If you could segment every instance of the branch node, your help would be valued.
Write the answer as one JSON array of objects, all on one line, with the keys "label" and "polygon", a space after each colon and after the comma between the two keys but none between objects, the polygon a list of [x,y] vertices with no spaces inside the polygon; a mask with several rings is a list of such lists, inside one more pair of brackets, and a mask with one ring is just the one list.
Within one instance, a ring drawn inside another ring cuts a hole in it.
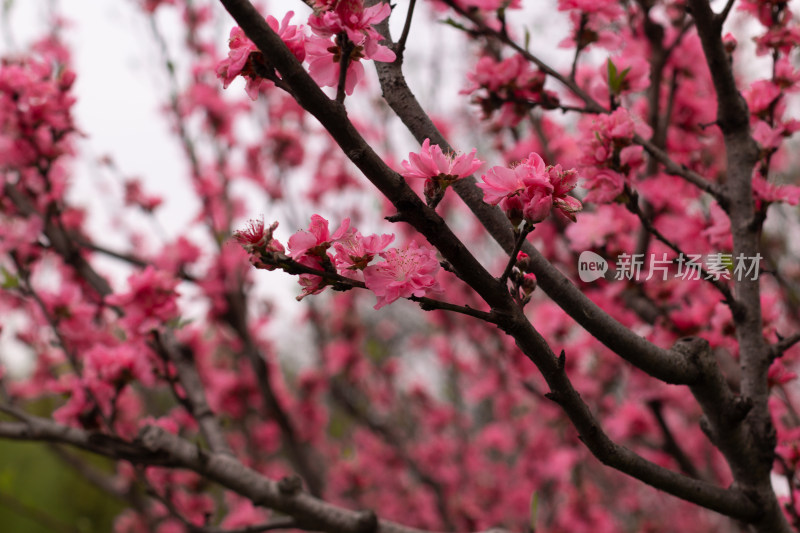
[{"label": "branch node", "polygon": [[560,404],[561,400],[561,396],[558,392],[552,391],[544,394],[545,398],[552,401],[557,404]]},{"label": "branch node", "polygon": [[300,492],[302,488],[302,481],[300,477],[296,475],[293,475],[284,477],[278,481],[278,491],[284,496],[293,496]]},{"label": "branch node", "polygon": [[717,442],[715,433],[710,422],[706,416],[702,416],[699,422],[700,428],[709,440],[713,443]]},{"label": "branch node", "polygon": [[385,219],[389,222],[394,223],[401,222],[405,222],[408,220],[406,216],[402,213],[398,212],[397,214],[386,216]]},{"label": "branch node", "polygon": [[740,396],[736,396],[731,408],[730,415],[732,419],[732,422],[737,423],[744,419],[754,406],[754,403],[750,397]]}]

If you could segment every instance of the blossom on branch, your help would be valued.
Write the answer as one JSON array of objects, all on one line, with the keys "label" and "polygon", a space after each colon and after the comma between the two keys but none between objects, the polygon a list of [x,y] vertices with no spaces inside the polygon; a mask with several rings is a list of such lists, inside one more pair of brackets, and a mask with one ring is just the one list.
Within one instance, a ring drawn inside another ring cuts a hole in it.
[{"label": "blossom on branch", "polygon": [[384,250],[396,237],[392,234],[362,236],[361,232],[355,231],[347,234],[333,245],[336,251],[334,262],[338,273],[347,277],[356,277],[356,271],[364,270],[374,258]]},{"label": "blossom on branch", "polygon": [[387,47],[378,43],[385,38],[371,26],[384,20],[391,12],[390,4],[380,3],[365,9],[361,0],[343,0],[335,2],[316,2],[316,13],[309,17],[308,24],[314,34],[309,40],[308,53],[314,58],[309,60],[309,73],[320,86],[338,87],[342,68],[342,61],[346,62],[345,94],[352,94],[356,85],[364,75],[364,68],[360,59],[393,62],[397,56]]},{"label": "blossom on branch", "polygon": [[384,62],[393,62],[396,55],[386,46],[378,44],[385,38],[374,29],[373,25],[382,21],[391,14],[391,7],[386,3],[379,3],[365,9],[361,0],[345,0],[333,3],[327,10],[310,16],[308,22],[309,26],[314,33],[325,38],[344,33],[355,46],[363,49],[363,56],[367,59],[372,59]]},{"label": "blossom on branch", "polygon": [[129,292],[110,295],[106,300],[108,304],[120,307],[125,309],[125,315],[121,320],[131,333],[143,335],[179,317],[176,288],[178,284],[178,280],[165,271],[158,270],[152,266],[148,266],[143,270],[128,276]]},{"label": "blossom on branch", "polygon": [[430,139],[424,139],[420,153],[409,153],[409,161],[403,161],[402,165],[405,170],[402,175],[408,178],[438,178],[452,184],[456,180],[470,175],[482,165],[483,161],[474,158],[477,150],[475,148],[468,154],[456,155],[452,153],[445,154],[438,145],[430,145]]},{"label": "blossom on branch", "polygon": [[564,171],[560,165],[548,168],[539,154],[532,152],[529,157],[511,168],[500,166],[492,167],[482,178],[483,182],[476,185],[484,190],[484,201],[492,205],[500,205],[513,224],[517,225],[524,220],[530,223],[540,222],[548,216],[553,205],[574,222],[574,213],[582,209],[580,201],[567,195],[577,185],[577,175],[575,170]]},{"label": "blossom on branch", "polygon": [[402,165],[405,171],[400,174],[407,178],[422,178],[426,180],[424,189],[426,198],[429,204],[435,206],[441,198],[448,187],[457,180],[469,176],[485,162],[475,158],[477,149],[473,148],[469,154],[462,154],[457,156],[453,153],[445,154],[439,145],[430,145],[430,139],[425,139],[419,153],[409,152],[409,161],[403,160]]},{"label": "blossom on branch", "polygon": [[374,292],[377,297],[377,302],[374,308],[378,309],[393,302],[399,298],[407,298],[411,296],[423,297],[432,292],[440,291],[436,276],[440,268],[440,264],[436,257],[436,252],[433,248],[420,247],[413,241],[406,249],[393,248],[380,254],[384,261],[364,268],[364,279],[368,289]]},{"label": "blossom on branch", "polygon": [[[273,70],[266,58],[240,27],[236,26],[230,32],[228,57],[219,63],[216,70],[217,75],[223,82],[223,88],[227,88],[238,75],[247,79],[246,92],[251,99],[255,100],[263,84],[270,84],[263,75],[273,75]],[[267,16],[266,21],[272,30],[276,32],[299,61],[304,61],[306,53],[305,47],[306,37],[301,26],[290,25],[289,21],[294,14],[290,10],[284,17],[280,25],[275,17]]]},{"label": "blossom on branch", "polygon": [[288,241],[289,251],[289,256],[296,260],[307,255],[312,255],[318,257],[322,257],[330,246],[350,233],[354,231],[350,227],[350,218],[345,218],[339,228],[332,235],[329,230],[329,221],[319,215],[315,214],[311,218],[311,222],[307,231],[301,230],[295,233]]},{"label": "blossom on branch", "polygon": [[245,250],[250,256],[251,263],[257,268],[262,268],[268,270],[274,270],[274,266],[263,262],[261,254],[267,252],[275,252],[284,253],[285,249],[283,245],[273,237],[273,232],[278,226],[278,222],[275,222],[267,228],[263,219],[253,219],[248,222],[248,226],[244,230],[239,230],[234,233],[234,238]]}]

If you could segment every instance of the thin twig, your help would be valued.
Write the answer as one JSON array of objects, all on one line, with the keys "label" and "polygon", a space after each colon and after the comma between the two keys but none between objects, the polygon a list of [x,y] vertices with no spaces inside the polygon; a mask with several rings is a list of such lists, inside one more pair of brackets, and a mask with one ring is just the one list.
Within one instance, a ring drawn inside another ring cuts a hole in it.
[{"label": "thin twig", "polygon": [[716,15],[715,22],[721,27],[726,20],[736,0],[728,0],[728,1],[723,9],[720,13]]},{"label": "thin twig", "polygon": [[343,104],[346,96],[346,84],[347,72],[351,59],[351,54],[355,48],[355,44],[349,39],[346,33],[340,33],[336,38],[339,44],[341,55],[339,65],[339,76],[337,90],[336,101],[341,104]]},{"label": "thin twig", "polygon": [[526,221],[519,231],[514,248],[509,255],[509,260],[499,280],[501,285],[505,286],[509,276],[513,268],[517,262],[517,257],[529,233],[534,229],[533,225]]},{"label": "thin twig", "polygon": [[702,479],[702,477],[694,464],[687,454],[683,451],[668,425],[662,411],[663,407],[662,402],[658,400],[651,400],[647,404],[664,436],[663,450],[676,460],[681,469],[693,478]]},{"label": "thin twig", "polygon": [[406,43],[410,30],[412,18],[416,2],[416,0],[410,0],[405,22],[400,38],[395,48],[396,60],[398,63],[402,64],[404,58],[404,54]]},{"label": "thin twig", "polygon": [[788,350],[800,341],[800,331],[788,337],[784,338],[780,340],[776,343],[771,346],[772,356],[773,358],[777,358],[781,356]]},{"label": "thin twig", "polygon": [[[276,252],[261,253],[260,258],[263,262],[280,268],[286,272],[295,275],[306,274],[320,277],[323,282],[329,285],[335,290],[347,290],[355,288],[367,289],[366,284],[362,281],[346,277],[334,272],[316,269],[297,262],[284,254]],[[494,314],[469,307],[442,301],[426,297],[418,297],[413,295],[405,299],[419,303],[421,309],[428,311],[436,309],[453,312],[470,316],[495,324],[497,319]]]}]

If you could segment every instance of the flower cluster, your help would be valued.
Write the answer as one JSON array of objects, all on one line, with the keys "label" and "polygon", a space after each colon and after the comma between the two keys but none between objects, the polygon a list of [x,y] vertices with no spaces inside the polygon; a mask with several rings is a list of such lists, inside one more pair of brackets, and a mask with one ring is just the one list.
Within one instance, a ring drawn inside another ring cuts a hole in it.
[{"label": "flower cluster", "polygon": [[[272,69],[264,56],[237,25],[230,32],[229,46],[230,50],[227,58],[221,61],[216,68],[217,75],[223,82],[223,87],[227,88],[238,75],[247,79],[246,90],[251,99],[255,100],[264,83],[269,84],[264,75],[272,75]],[[285,16],[280,25],[275,17],[267,16],[266,21],[270,28],[277,33],[299,61],[304,61],[306,53],[305,47],[306,39],[302,26],[289,25],[289,21],[294,14],[291,10]]]},{"label": "flower cluster", "polygon": [[[312,34],[308,35],[303,27],[288,24],[294,12],[287,13],[280,25],[274,17],[268,16],[266,20],[270,27],[277,33],[299,61],[304,61],[308,55],[309,75],[321,86],[338,87],[343,61],[346,67],[345,94],[352,94],[356,85],[364,76],[363,59],[387,62],[395,61],[395,53],[379,42],[384,38],[372,27],[389,16],[391,9],[388,4],[381,3],[365,8],[361,0],[336,1],[319,1],[315,3],[315,10],[307,22]],[[225,89],[238,75],[247,79],[246,92],[254,100],[262,88],[270,83],[265,77],[276,76],[267,59],[245,35],[239,27],[234,27],[231,31],[229,43],[229,56],[217,66],[217,76],[222,79]]]},{"label": "flower cluster", "polygon": [[[302,293],[298,300],[310,295],[320,293],[327,287],[348,288],[347,280],[362,283],[377,296],[376,310],[400,298],[421,297],[440,290],[436,277],[440,267],[434,249],[420,246],[413,242],[407,247],[385,249],[394,241],[394,235],[388,234],[363,235],[351,225],[347,217],[333,233],[329,228],[329,221],[316,213],[312,218],[308,229],[297,232],[288,239],[288,257],[277,259],[267,252],[284,253],[284,248],[272,235],[278,222],[265,229],[263,221],[251,221],[247,228],[236,233],[234,237],[251,256],[251,263],[257,267],[271,270],[278,266],[299,276]],[[321,274],[308,273],[308,268]],[[383,258],[381,262],[374,262],[377,257]]]},{"label": "flower cluster", "polygon": [[499,205],[516,227],[524,220],[532,224],[543,221],[549,214],[552,206],[574,221],[576,212],[582,209],[582,204],[568,193],[577,186],[577,172],[573,169],[565,170],[559,165],[547,167],[539,154],[532,152],[528,157],[512,167],[498,166],[493,167],[482,177],[483,183],[477,183],[484,192],[484,201],[492,205]]},{"label": "flower cluster", "polygon": [[129,292],[114,294],[106,298],[107,304],[124,308],[127,312],[120,322],[133,334],[144,335],[178,318],[179,312],[176,288],[179,282],[167,272],[158,270],[152,266],[148,266],[144,270],[131,274],[128,278]]},{"label": "flower cluster", "polygon": [[425,196],[429,204],[435,206],[442,197],[446,189],[455,181],[470,175],[482,165],[483,161],[475,158],[477,149],[473,149],[469,154],[456,155],[452,153],[445,154],[439,145],[430,145],[430,139],[424,139],[420,153],[409,153],[409,160],[401,162],[404,169],[403,176],[407,178],[422,178],[426,180],[424,188]]},{"label": "flower cluster", "polygon": [[619,108],[608,115],[601,114],[595,117],[584,142],[584,155],[581,161],[585,166],[584,173],[587,186],[590,190],[586,198],[587,202],[604,203],[613,201],[623,193],[629,174],[643,163],[642,148],[633,144],[633,138],[636,132],[634,122],[627,109]]},{"label": "flower cluster", "polygon": [[514,126],[523,118],[532,107],[539,106],[549,109],[559,106],[558,96],[554,92],[543,90],[546,77],[544,72],[532,69],[529,61],[520,55],[516,54],[500,62],[489,56],[482,57],[477,63],[473,72],[467,74],[469,85],[460,93],[474,95],[474,99],[481,107],[486,117],[491,116],[495,111],[500,110],[499,122],[504,125]]},{"label": "flower cluster", "polygon": [[391,12],[390,4],[380,3],[365,9],[361,0],[343,0],[336,2],[317,2],[317,12],[310,17],[308,23],[314,35],[310,38],[308,51],[311,58],[309,62],[309,73],[320,86],[338,86],[342,60],[347,62],[345,93],[351,94],[359,80],[365,75],[361,59],[391,62],[395,60],[395,55],[390,49],[378,43],[384,38],[372,26],[384,20]]},{"label": "flower cluster", "polygon": [[393,248],[382,254],[383,262],[369,266],[364,269],[364,277],[367,287],[375,293],[378,299],[374,309],[378,309],[400,298],[407,298],[413,296],[422,297],[431,292],[439,292],[439,287],[436,278],[440,265],[434,249],[420,247],[413,241],[406,249]]},{"label": "flower cluster", "polygon": [[266,228],[263,219],[250,220],[248,225],[244,230],[240,230],[234,233],[234,238],[245,250],[250,255],[250,260],[255,267],[269,270],[273,270],[275,267],[269,264],[264,263],[262,259],[262,254],[269,252],[285,253],[285,249],[281,243],[273,238],[273,233],[278,226],[277,221]]},{"label": "flower cluster", "polygon": [[[33,57],[5,58],[0,62],[0,170],[5,174],[10,168],[19,172],[18,188],[29,193],[32,201],[43,210],[51,201],[60,201],[67,186],[66,173],[56,162],[61,156],[71,154],[73,150],[73,134],[76,130],[71,110],[75,100],[71,90],[77,75],[68,67],[68,52],[54,39],[46,39],[35,44],[37,52]],[[38,171],[42,167],[49,170],[46,176]]]}]

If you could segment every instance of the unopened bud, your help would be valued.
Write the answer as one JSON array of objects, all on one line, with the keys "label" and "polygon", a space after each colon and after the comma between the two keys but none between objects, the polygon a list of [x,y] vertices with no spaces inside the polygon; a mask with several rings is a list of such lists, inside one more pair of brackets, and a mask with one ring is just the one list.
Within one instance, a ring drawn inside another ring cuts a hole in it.
[{"label": "unopened bud", "polygon": [[525,296],[529,296],[536,288],[537,282],[535,275],[532,273],[528,273],[524,275],[522,282],[521,287]]}]

